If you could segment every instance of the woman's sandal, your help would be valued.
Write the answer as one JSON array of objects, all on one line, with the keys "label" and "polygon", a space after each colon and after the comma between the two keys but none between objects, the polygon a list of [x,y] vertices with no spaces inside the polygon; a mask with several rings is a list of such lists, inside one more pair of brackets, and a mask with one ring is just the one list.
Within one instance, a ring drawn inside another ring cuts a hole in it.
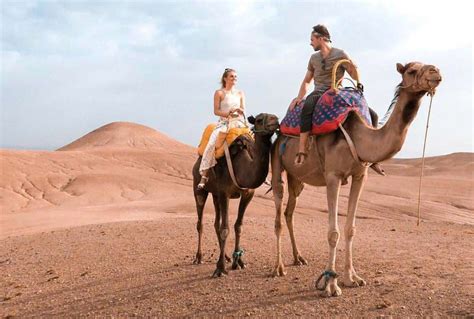
[{"label": "woman's sandal", "polygon": [[204,189],[205,185],[209,179],[209,177],[205,176],[201,176],[201,179],[198,185],[197,184],[197,189],[201,190]]},{"label": "woman's sandal", "polygon": [[296,155],[294,163],[297,166],[301,166],[304,162],[305,161],[308,154],[304,152],[298,152]]}]

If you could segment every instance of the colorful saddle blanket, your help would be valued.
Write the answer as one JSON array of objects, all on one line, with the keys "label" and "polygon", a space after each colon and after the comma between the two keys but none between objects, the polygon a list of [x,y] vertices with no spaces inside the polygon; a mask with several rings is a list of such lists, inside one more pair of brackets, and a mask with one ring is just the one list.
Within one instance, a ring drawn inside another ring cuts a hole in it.
[{"label": "colorful saddle blanket", "polygon": [[[337,91],[329,90],[324,93],[318,101],[313,112],[312,125],[311,133],[319,135],[330,133],[336,130],[340,124],[344,123],[350,111],[355,111],[365,120],[368,125],[372,126],[368,105],[363,95],[360,91],[353,88],[344,88]],[[289,109],[280,126],[280,130],[283,134],[292,135],[300,135],[300,119],[304,101],[303,101],[292,110]]]},{"label": "colorful saddle blanket", "polygon": [[[226,133],[219,133],[216,143],[216,147],[215,156],[216,159],[224,156],[224,141],[226,141],[229,146],[233,143],[236,138],[242,135],[247,135],[251,136],[250,132],[250,128],[246,127],[241,128],[232,128]],[[198,147],[198,155],[202,156],[208,143],[210,137],[216,126],[216,124],[209,124],[205,129],[202,136],[200,143]]]}]

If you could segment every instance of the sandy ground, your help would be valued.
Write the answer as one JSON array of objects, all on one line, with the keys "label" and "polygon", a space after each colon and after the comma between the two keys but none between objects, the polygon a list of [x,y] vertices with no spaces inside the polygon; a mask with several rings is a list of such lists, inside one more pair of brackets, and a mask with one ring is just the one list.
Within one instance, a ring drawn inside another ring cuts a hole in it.
[{"label": "sandy ground", "polygon": [[[196,157],[194,149],[151,129],[131,123],[114,123],[97,130],[55,152],[1,150],[0,213],[0,313],[1,317],[150,316],[181,317],[236,316],[266,317],[301,316],[306,317],[329,316],[371,317],[474,316],[474,278],[472,241],[474,236],[474,153],[461,153],[427,159],[423,192],[422,224],[417,228],[416,218],[419,160],[393,160],[384,164],[389,177],[370,176],[359,206],[354,251],[354,267],[369,284],[362,288],[343,288],[342,297],[322,299],[314,287],[314,280],[324,269],[327,259],[327,214],[325,188],[307,187],[300,198],[295,215],[295,230],[301,253],[310,263],[306,266],[292,266],[291,246],[286,228],[283,234],[283,252],[288,275],[280,278],[269,277],[275,262],[274,207],[271,195],[265,195],[266,187],[260,188],[245,215],[242,242],[248,268],[230,272],[225,278],[211,279],[215,266],[218,247],[213,225],[214,214],[209,200],[205,210],[204,265],[192,265],[197,243],[196,218],[191,183],[191,168]],[[344,226],[349,186],[344,186],[340,203],[340,228]],[[342,238],[338,247],[337,270],[343,273],[344,245]],[[235,220],[238,201],[233,199],[230,210],[231,222]],[[233,247],[233,233],[228,240],[229,255]]]}]

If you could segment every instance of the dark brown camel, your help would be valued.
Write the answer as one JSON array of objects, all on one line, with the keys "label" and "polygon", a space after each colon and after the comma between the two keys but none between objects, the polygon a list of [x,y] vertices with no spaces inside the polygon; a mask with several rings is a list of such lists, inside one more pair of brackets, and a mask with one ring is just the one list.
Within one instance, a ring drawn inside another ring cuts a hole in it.
[{"label": "dark brown camel", "polygon": [[226,239],[229,233],[229,224],[228,211],[229,199],[241,198],[239,206],[237,219],[234,226],[235,234],[235,246],[233,257],[232,269],[244,268],[245,264],[242,258],[243,251],[240,246],[241,228],[244,214],[247,207],[254,195],[254,189],[258,188],[266,179],[269,168],[269,160],[271,145],[271,137],[279,127],[278,117],[274,115],[263,113],[254,118],[250,117],[249,122],[254,125],[255,142],[244,136],[238,137],[229,147],[236,180],[241,189],[234,184],[229,173],[225,157],[218,159],[216,166],[210,170],[208,181],[203,189],[198,189],[197,186],[201,178],[199,168],[202,157],[198,158],[193,168],[193,186],[198,218],[197,226],[198,236],[198,247],[194,263],[199,265],[202,261],[202,254],[201,245],[203,228],[202,224],[203,210],[208,194],[212,193],[215,211],[215,220],[214,225],[220,248],[220,254],[213,277],[219,277],[227,273],[225,269],[226,254],[225,256]]}]

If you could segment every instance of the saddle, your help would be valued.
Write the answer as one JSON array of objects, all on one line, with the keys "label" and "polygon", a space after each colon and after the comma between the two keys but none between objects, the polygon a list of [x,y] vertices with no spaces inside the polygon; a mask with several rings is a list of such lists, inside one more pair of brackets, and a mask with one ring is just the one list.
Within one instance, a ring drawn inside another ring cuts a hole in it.
[{"label": "saddle", "polygon": [[[316,135],[328,134],[338,129],[339,124],[343,124],[350,112],[355,112],[365,121],[367,125],[372,126],[372,123],[368,105],[361,91],[354,88],[343,88],[336,90],[330,89],[324,93],[318,101],[313,112],[311,134]],[[299,136],[300,132],[300,119],[304,101],[303,101],[292,110],[288,110],[286,115],[282,121],[280,126],[280,130],[283,134]]]},{"label": "saddle", "polygon": [[[239,136],[245,135],[249,137],[253,140],[251,133],[250,128],[246,127],[239,128],[238,126],[234,128],[230,128],[227,133],[219,133],[216,143],[216,147],[215,156],[216,159],[220,158],[224,156],[224,140],[229,147]],[[216,124],[209,124],[204,130],[201,140],[198,147],[198,155],[202,156],[208,143],[210,137],[216,126]]]}]

